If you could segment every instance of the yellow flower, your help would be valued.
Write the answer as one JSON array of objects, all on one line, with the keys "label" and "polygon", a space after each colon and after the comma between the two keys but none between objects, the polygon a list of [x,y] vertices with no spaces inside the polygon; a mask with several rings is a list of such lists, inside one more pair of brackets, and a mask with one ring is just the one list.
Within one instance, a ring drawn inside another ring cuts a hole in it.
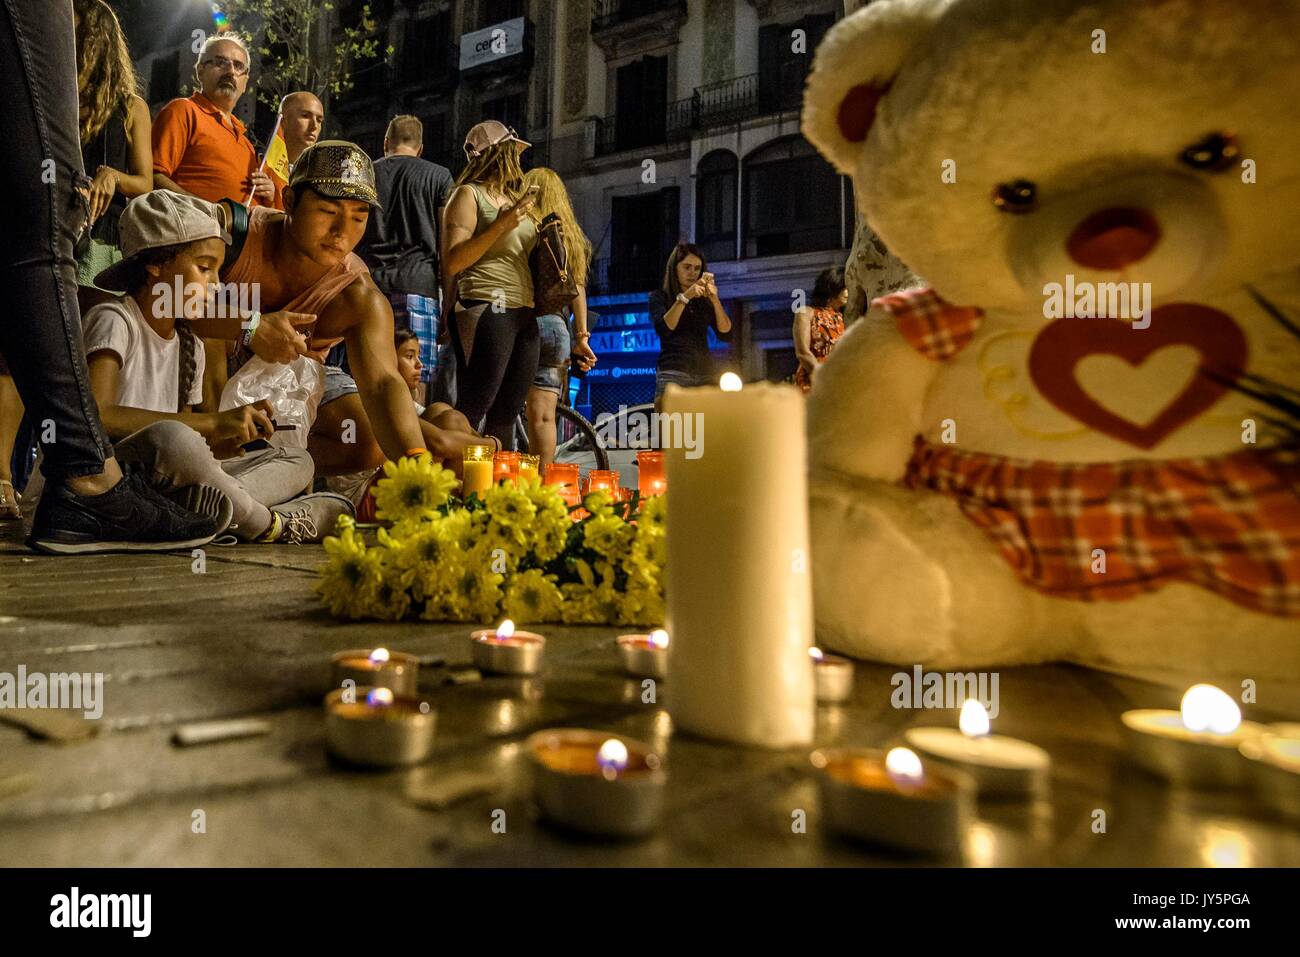
[{"label": "yellow flower", "polygon": [[666,498],[663,494],[641,499],[638,511],[635,517],[639,527],[644,525],[656,530],[662,531],[666,530]]},{"label": "yellow flower", "polygon": [[453,473],[434,463],[428,454],[416,457],[386,462],[383,467],[386,477],[376,482],[373,490],[376,506],[376,515],[380,520],[397,523],[405,521],[435,518],[438,507],[446,503],[457,482]]},{"label": "yellow flower", "polygon": [[489,489],[484,496],[486,511],[493,523],[512,530],[525,528],[534,519],[537,510],[527,491],[518,487],[512,482],[504,482]]},{"label": "yellow flower", "polygon": [[582,500],[583,507],[594,516],[607,516],[612,514],[612,497],[608,491],[602,489],[587,493]]},{"label": "yellow flower", "polygon": [[531,569],[511,577],[505,587],[502,608],[503,614],[518,622],[550,622],[559,620],[563,598],[561,592],[554,583],[555,576],[547,576],[539,569]]},{"label": "yellow flower", "polygon": [[[584,545],[603,557],[615,562],[620,558],[635,537],[634,529],[617,516],[607,512],[603,514],[598,514],[586,522],[584,526],[583,539]],[[592,498],[597,492],[587,498]]]},{"label": "yellow flower", "polygon": [[366,616],[375,590],[381,580],[377,548],[368,550],[354,528],[347,528],[339,537],[327,537],[323,543],[328,560],[321,570],[320,579],[315,587],[332,614],[338,617],[359,618]]}]

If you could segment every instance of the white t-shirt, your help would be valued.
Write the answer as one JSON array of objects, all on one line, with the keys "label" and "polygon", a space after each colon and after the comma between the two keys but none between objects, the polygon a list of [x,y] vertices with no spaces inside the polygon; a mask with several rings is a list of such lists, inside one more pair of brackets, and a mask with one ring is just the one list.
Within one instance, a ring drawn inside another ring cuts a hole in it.
[{"label": "white t-shirt", "polygon": [[[117,405],[151,411],[178,413],[179,366],[181,357],[180,333],[173,332],[171,339],[163,339],[147,324],[134,298],[127,296],[95,306],[85,314],[83,325],[83,335],[87,358],[100,351],[108,351],[117,355],[122,364],[118,385]],[[198,405],[203,399],[204,354],[201,341],[195,341],[195,367],[187,405]]]}]

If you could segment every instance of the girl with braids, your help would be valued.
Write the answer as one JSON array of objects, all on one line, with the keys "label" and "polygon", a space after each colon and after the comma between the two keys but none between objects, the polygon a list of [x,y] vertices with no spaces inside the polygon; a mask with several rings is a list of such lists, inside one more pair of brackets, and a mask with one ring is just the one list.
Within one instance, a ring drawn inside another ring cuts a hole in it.
[{"label": "girl with braids", "polygon": [[126,294],[94,307],[84,318],[84,335],[91,385],[103,424],[120,460],[142,469],[152,483],[170,489],[196,484],[221,491],[231,502],[231,532],[244,541],[317,541],[333,531],[337,515],[354,513],[350,501],[327,493],[297,497],[312,481],[314,466],[307,449],[271,447],[245,451],[250,443],[264,444],[275,432],[270,403],[263,401],[216,413],[193,412],[202,397],[204,354],[186,320],[203,318],[207,305],[205,293],[216,284],[228,240],[217,218],[216,206],[198,198],[159,189],[130,203],[122,217],[123,260],[95,277],[99,286]]},{"label": "girl with braids", "polygon": [[121,259],[118,238],[118,221],[128,199],[153,189],[153,161],[150,112],[146,103],[137,93],[138,83],[123,32],[114,11],[102,0],[73,0],[76,29],[76,55],[78,75],[79,127],[84,169],[94,179],[89,189],[86,233],[77,246],[79,298],[83,312],[111,295],[93,287],[96,273]]},{"label": "girl with braids", "polygon": [[525,190],[519,156],[530,145],[516,136],[513,130],[496,121],[485,121],[469,130],[464,146],[469,162],[460,175],[444,211],[442,259],[452,295],[444,296],[444,302],[455,302],[448,324],[456,358],[457,408],[473,427],[497,438],[504,449],[514,448],[514,419],[521,410],[538,365],[539,342],[529,258],[537,239],[537,228],[530,214],[537,192]]},{"label": "girl with braids", "polygon": [[[593,367],[597,360],[589,345],[585,288],[592,247],[576,220],[568,193],[561,178],[551,169],[538,166],[524,175],[524,185],[537,187],[535,214],[541,220],[553,214],[560,220],[568,267],[572,272],[578,292],[566,314],[539,315],[537,319],[540,341],[538,368],[528,392],[525,406],[529,449],[540,456],[543,467],[554,461],[556,442],[555,409],[566,379],[565,372],[571,361],[584,371]],[[572,336],[569,327],[570,316],[574,326]]]}]

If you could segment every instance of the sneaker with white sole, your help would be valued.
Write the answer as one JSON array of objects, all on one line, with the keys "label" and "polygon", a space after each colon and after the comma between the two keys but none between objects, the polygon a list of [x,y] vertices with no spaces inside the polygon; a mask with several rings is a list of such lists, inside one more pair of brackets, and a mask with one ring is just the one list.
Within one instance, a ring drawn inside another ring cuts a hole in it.
[{"label": "sneaker with white sole", "polygon": [[349,498],[333,493],[324,492],[309,494],[270,508],[281,527],[279,532],[271,541],[278,543],[299,544],[320,542],[327,536],[334,534],[337,520],[342,515],[355,517],[355,508]]}]

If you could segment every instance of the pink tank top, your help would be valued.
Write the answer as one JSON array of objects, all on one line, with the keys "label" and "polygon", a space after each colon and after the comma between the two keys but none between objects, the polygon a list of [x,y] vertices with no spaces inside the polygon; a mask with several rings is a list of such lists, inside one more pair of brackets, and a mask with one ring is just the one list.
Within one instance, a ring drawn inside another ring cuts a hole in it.
[{"label": "pink tank top", "polygon": [[[349,253],[339,264],[279,309],[318,316],[336,296],[363,275],[369,274],[367,266],[355,253]],[[271,267],[266,254],[267,229],[275,219],[285,216],[280,211],[265,207],[255,207],[249,211],[248,233],[239,258],[223,277],[226,282],[258,282]]]}]

